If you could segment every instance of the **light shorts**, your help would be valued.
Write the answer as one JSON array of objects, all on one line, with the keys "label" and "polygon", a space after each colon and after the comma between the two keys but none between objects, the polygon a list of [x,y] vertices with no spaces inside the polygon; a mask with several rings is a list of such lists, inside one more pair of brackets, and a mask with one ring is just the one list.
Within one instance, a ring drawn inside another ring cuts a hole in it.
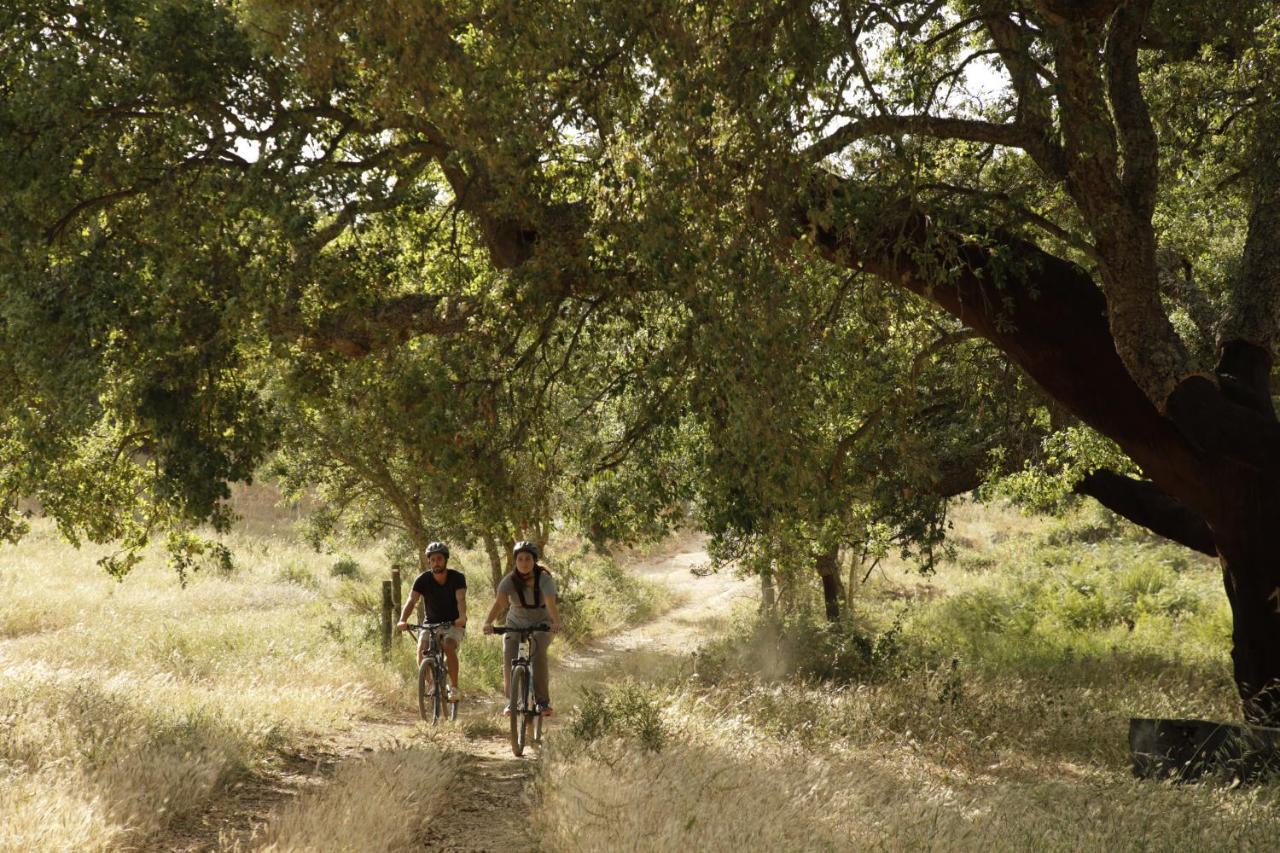
[{"label": "light shorts", "polygon": [[[456,647],[460,647],[465,636],[465,627],[461,627],[456,625],[436,632],[442,638],[452,639]],[[419,640],[419,651],[424,653],[429,636],[425,631],[421,633]]]}]

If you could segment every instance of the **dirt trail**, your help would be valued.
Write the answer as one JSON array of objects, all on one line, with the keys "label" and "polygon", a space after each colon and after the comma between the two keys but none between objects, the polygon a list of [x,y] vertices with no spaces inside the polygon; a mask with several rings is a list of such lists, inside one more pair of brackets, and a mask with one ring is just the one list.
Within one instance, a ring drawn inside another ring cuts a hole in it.
[{"label": "dirt trail", "polygon": [[749,594],[746,584],[729,573],[699,575],[692,571],[709,565],[709,558],[705,550],[706,537],[691,535],[674,542],[664,552],[652,557],[628,563],[629,571],[665,586],[674,595],[674,606],[655,620],[596,641],[568,656],[561,665],[570,671],[592,668],[619,654],[642,651],[671,655],[691,654],[718,621],[728,616],[736,602]]},{"label": "dirt trail", "polygon": [[[403,714],[388,719],[362,722],[359,726],[286,761],[279,774],[239,788],[198,819],[179,827],[147,849],[194,851],[253,849],[253,835],[284,802],[326,783],[340,763],[422,737],[456,755],[460,766],[443,817],[432,822],[421,849],[462,853],[536,849],[523,818],[529,783],[536,773],[538,750],[529,748],[520,759],[512,755],[506,734],[506,720],[499,715],[501,701],[495,697],[475,697],[463,701],[458,724],[427,732],[417,727],[417,716],[407,706]],[[685,655],[695,650],[698,642],[748,591],[744,583],[726,574],[699,576],[689,570],[708,564],[704,537],[690,535],[670,542],[658,554],[626,562],[629,570],[666,586],[674,596],[674,606],[652,622],[603,638],[563,658],[552,672],[553,692],[563,698],[547,728],[551,738],[570,710],[571,682],[595,676],[596,670],[634,654]]]},{"label": "dirt trail", "polygon": [[[747,592],[746,584],[726,573],[699,577],[689,570],[708,564],[704,537],[688,536],[670,542],[661,552],[643,559],[625,560],[628,570],[668,587],[674,598],[673,607],[651,622],[606,637],[565,657],[552,670],[553,695],[567,698],[574,692],[568,682],[594,676],[597,669],[633,652],[683,655],[692,652],[714,622],[724,617]],[[537,849],[514,805],[525,801],[527,786],[536,772],[537,750],[527,750],[522,758],[513,757],[504,730],[485,738],[462,739],[456,747],[463,755],[463,771],[454,789],[458,803],[468,806],[451,810],[441,827],[440,843],[424,849],[472,853]],[[555,728],[563,723],[571,706],[563,699],[557,706],[557,715],[549,720],[548,737],[554,738]],[[472,706],[471,714],[506,723],[497,713],[501,701],[494,699],[489,710]],[[469,721],[461,718],[461,729],[466,732]]]}]

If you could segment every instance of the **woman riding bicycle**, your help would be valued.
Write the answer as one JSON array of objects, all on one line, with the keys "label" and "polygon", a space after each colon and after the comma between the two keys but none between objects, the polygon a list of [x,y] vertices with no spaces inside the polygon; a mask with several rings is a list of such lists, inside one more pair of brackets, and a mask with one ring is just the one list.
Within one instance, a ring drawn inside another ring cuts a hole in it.
[{"label": "woman riding bicycle", "polygon": [[[522,629],[549,623],[552,633],[559,631],[561,626],[556,601],[557,589],[549,571],[538,563],[539,552],[535,542],[519,541],[513,548],[515,570],[503,578],[497,587],[495,601],[486,618],[483,632],[493,634],[493,623],[502,610],[506,609],[505,624],[508,629]],[[539,711],[544,716],[551,715],[547,650],[550,640],[549,632],[541,631],[534,634],[533,675],[534,694]],[[509,633],[503,636],[504,693],[509,696],[509,683],[512,661],[516,655],[519,642],[519,634]],[[511,714],[509,703],[503,714]]]}]

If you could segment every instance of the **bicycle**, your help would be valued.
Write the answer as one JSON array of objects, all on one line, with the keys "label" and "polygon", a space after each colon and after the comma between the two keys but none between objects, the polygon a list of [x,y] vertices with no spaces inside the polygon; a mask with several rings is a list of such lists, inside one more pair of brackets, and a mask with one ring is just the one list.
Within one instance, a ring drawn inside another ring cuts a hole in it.
[{"label": "bicycle", "polygon": [[531,696],[532,678],[532,659],[535,649],[534,633],[550,631],[552,626],[544,624],[523,629],[493,627],[493,633],[500,635],[510,633],[520,635],[516,655],[512,662],[509,681],[510,721],[510,740],[513,754],[518,757],[522,755],[526,741],[527,731],[531,717],[533,724],[533,742],[540,745],[542,738],[542,716]]},{"label": "bicycle", "polygon": [[437,723],[446,711],[444,706],[448,703],[448,718],[452,721],[457,719],[458,705],[457,699],[448,699],[443,687],[449,683],[440,629],[452,627],[452,621],[406,625],[417,641],[420,632],[427,632],[428,640],[418,674],[418,699],[421,718]]}]

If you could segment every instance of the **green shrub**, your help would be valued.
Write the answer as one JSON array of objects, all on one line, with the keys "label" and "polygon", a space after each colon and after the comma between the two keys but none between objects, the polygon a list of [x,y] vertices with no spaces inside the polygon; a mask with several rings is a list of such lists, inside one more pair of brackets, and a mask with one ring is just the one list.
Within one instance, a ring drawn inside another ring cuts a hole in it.
[{"label": "green shrub", "polygon": [[319,584],[312,572],[304,566],[294,562],[285,562],[278,570],[276,574],[276,581],[283,583],[288,583],[310,589],[318,588]]},{"label": "green shrub", "polygon": [[1047,545],[1072,546],[1082,544],[1092,544],[1116,539],[1121,532],[1123,522],[1114,514],[1099,508],[1069,514],[1055,523],[1044,537]]},{"label": "green shrub", "polygon": [[329,572],[331,576],[357,580],[363,577],[363,573],[358,562],[350,557],[342,557],[331,565]]},{"label": "green shrub", "polygon": [[767,680],[799,678],[809,681],[824,681],[841,684],[878,682],[898,674],[905,664],[900,623],[895,622],[882,632],[848,620],[831,623],[816,611],[800,611],[780,621],[762,618],[748,621],[732,634],[707,644],[697,654],[696,671],[701,682],[713,684],[744,674],[759,675]]},{"label": "green shrub", "polygon": [[559,594],[558,603],[564,624],[565,637],[572,642],[578,642],[590,636],[641,623],[660,613],[668,605],[668,596],[662,587],[626,571],[610,558],[594,553],[583,552],[568,557],[556,564],[553,569]]},{"label": "green shrub", "polygon": [[818,619],[815,614],[804,618],[790,620],[783,625],[781,640],[792,661],[791,670],[801,678],[839,683],[875,682],[890,676],[896,672],[901,663],[900,624],[895,622],[887,631],[876,633],[848,621],[833,623]]},{"label": "green shrub", "polygon": [[662,712],[653,689],[629,680],[601,688],[586,688],[570,719],[569,735],[586,745],[609,737],[635,742],[643,752],[660,752],[669,737],[662,719]]},{"label": "green shrub", "polygon": [[974,573],[983,573],[997,568],[998,564],[995,559],[987,555],[971,554],[964,554],[957,557],[956,564],[962,571]]},{"label": "green shrub", "polygon": [[1060,526],[1038,540],[1011,550],[1002,570],[973,579],[953,594],[908,612],[910,642],[925,649],[925,657],[937,661],[955,653],[986,668],[1014,666],[1021,670],[1123,651],[1140,656],[1164,648],[1209,659],[1220,655],[1229,618],[1215,575],[1193,565],[1184,552],[1174,546],[1119,537],[1099,543],[1063,545]]},{"label": "green shrub", "polygon": [[991,634],[1026,636],[1034,629],[1037,618],[1025,595],[1029,591],[1024,584],[1016,584],[1016,589],[1008,590],[1009,582],[996,581],[992,584],[961,592],[930,607],[924,616],[926,620],[937,623],[939,634],[964,641],[971,639],[976,640]]}]

